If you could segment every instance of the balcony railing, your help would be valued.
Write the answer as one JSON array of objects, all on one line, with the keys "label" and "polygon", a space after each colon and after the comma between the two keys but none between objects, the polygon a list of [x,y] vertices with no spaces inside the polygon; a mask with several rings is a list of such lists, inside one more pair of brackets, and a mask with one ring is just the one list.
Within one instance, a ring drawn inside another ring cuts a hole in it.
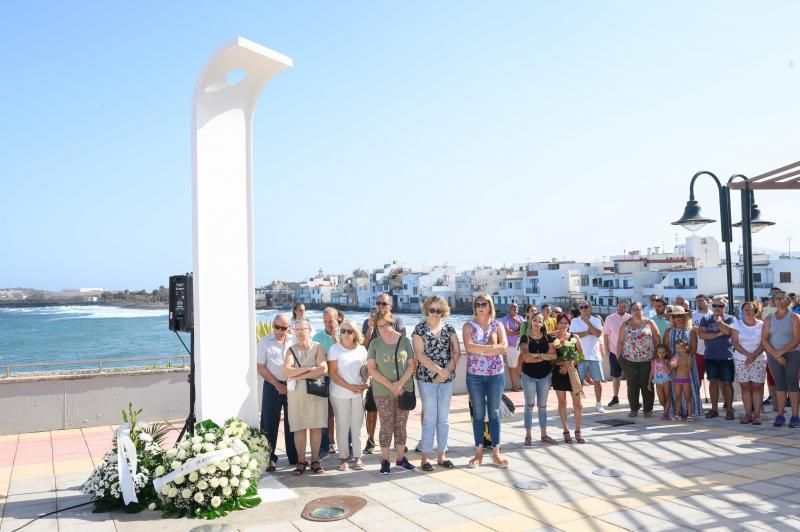
[{"label": "balcony railing", "polygon": [[[51,373],[58,370],[53,368],[58,367],[81,366],[69,371],[70,373],[81,372],[89,372],[102,374],[106,371],[121,368],[139,370],[174,368],[188,368],[190,355],[169,355],[158,357],[121,358],[109,358],[89,360],[55,361],[0,365],[5,373],[4,377],[8,378],[15,374],[20,376],[27,375],[38,370],[42,372]],[[14,371],[15,368],[30,368],[26,371]],[[153,364],[130,364],[139,362],[153,362]],[[177,362],[173,366],[173,361]]]}]

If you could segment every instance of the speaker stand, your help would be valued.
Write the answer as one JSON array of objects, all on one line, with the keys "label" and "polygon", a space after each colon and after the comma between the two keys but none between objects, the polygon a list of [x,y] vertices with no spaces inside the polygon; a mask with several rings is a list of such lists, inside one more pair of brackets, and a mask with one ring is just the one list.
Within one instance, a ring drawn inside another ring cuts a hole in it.
[{"label": "speaker stand", "polygon": [[187,432],[193,436],[196,422],[195,409],[195,399],[196,395],[195,382],[195,367],[194,344],[194,331],[193,327],[190,331],[190,370],[188,378],[189,388],[189,412],[184,425],[176,441],[176,445],[179,443]]}]

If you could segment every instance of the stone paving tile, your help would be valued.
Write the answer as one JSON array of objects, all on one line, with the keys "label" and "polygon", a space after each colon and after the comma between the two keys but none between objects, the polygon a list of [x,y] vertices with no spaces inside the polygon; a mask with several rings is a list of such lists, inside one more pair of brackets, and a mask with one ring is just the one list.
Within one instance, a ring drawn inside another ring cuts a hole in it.
[{"label": "stone paving tile", "polygon": [[622,528],[628,530],[665,531],[677,530],[684,531],[687,529],[685,526],[654,517],[650,515],[629,509],[602,515],[596,517],[600,520]]},{"label": "stone paving tile", "polygon": [[529,517],[517,514],[511,514],[504,516],[490,517],[479,520],[479,523],[493,530],[505,532],[521,532],[543,527],[543,523]]}]

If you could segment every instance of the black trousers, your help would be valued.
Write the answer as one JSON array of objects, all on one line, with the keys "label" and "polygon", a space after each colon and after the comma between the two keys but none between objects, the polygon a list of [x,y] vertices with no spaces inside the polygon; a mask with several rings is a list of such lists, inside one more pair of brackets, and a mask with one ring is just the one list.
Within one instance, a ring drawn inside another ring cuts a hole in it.
[{"label": "black trousers", "polygon": [[262,403],[260,426],[262,431],[266,434],[269,444],[272,450],[270,460],[277,463],[277,456],[275,452],[281,416],[281,411],[283,411],[283,418],[284,440],[287,457],[290,464],[295,465],[298,459],[293,433],[289,431],[289,427],[287,405],[287,395],[281,395],[273,385],[264,380]]}]

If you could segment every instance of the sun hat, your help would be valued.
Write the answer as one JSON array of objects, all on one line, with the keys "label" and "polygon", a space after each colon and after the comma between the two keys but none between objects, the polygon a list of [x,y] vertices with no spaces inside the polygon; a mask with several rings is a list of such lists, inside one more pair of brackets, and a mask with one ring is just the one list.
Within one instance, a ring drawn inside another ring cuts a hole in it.
[{"label": "sun hat", "polygon": [[672,305],[671,309],[667,312],[668,315],[673,317],[678,316],[683,316],[691,313],[682,306],[680,305]]}]

